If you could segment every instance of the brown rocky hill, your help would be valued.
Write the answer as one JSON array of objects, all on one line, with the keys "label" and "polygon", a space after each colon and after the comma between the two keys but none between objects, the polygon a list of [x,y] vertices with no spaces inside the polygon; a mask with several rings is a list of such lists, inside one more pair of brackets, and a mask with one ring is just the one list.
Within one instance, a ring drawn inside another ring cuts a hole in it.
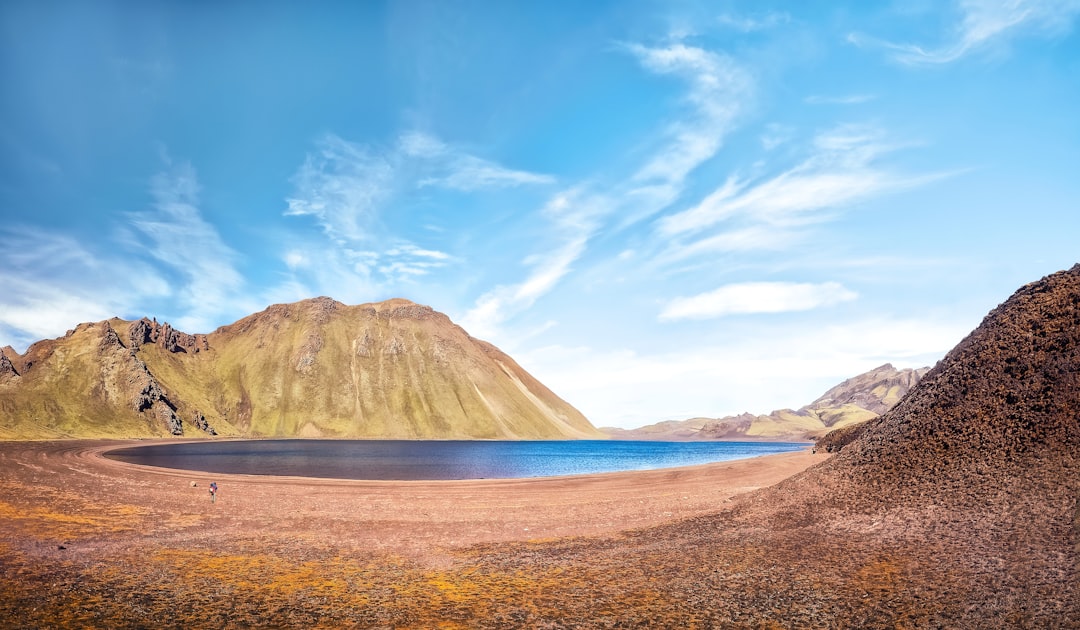
[{"label": "brown rocky hill", "polygon": [[[941,608],[950,600],[963,615],[930,623],[974,627],[1078,627],[1080,623],[1080,269],[1079,265],[1025,286],[986,316],[982,324],[958,345],[891,411],[849,431],[836,445],[842,447],[833,458],[761,494],[756,500],[768,509],[773,527],[824,529],[875,540],[894,567],[914,561],[937,567],[945,582],[922,594],[924,606]],[[748,516],[759,510],[745,505]]]},{"label": "brown rocky hill", "polygon": [[205,335],[189,335],[152,320],[127,321],[118,319],[80,325],[61,338],[36,342],[22,356],[9,347],[0,350],[0,438],[121,437],[216,434],[249,436],[316,437],[534,439],[602,437],[589,421],[491,344],[472,338],[445,315],[403,299],[349,307],[326,297],[276,305]]},{"label": "brown rocky hill", "polygon": [[896,369],[889,363],[844,381],[830,389],[815,401],[797,410],[783,409],[763,415],[744,414],[719,418],[695,418],[679,421],[666,421],[630,430],[603,427],[604,432],[621,439],[682,440],[725,440],[736,439],[797,440],[816,439],[832,430],[866,421],[891,408],[926,374],[929,368],[909,369]]}]

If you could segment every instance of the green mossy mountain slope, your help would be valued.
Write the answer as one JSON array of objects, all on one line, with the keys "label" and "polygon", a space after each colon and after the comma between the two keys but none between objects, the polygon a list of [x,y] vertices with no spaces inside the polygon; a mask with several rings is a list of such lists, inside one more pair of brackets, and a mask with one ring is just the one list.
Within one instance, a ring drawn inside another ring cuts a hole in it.
[{"label": "green mossy mountain slope", "polygon": [[60,339],[37,342],[21,355],[6,347],[0,353],[0,440],[63,437],[127,437],[219,435],[265,437],[332,437],[434,439],[550,439],[603,437],[581,413],[566,403],[491,344],[472,338],[445,315],[403,299],[349,307],[326,297],[276,305],[205,335],[187,335],[155,321],[114,319],[80,326]]}]

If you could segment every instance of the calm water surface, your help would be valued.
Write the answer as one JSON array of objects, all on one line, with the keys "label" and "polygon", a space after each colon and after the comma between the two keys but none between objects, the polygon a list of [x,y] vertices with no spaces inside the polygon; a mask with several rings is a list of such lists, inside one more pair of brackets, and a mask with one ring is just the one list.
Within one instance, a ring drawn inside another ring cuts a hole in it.
[{"label": "calm water surface", "polygon": [[363,480],[437,480],[540,477],[665,468],[724,461],[798,450],[807,447],[805,443],[594,441],[407,441],[385,440],[290,440],[220,441],[131,447],[108,452],[105,457],[135,464],[217,473],[294,476]]}]

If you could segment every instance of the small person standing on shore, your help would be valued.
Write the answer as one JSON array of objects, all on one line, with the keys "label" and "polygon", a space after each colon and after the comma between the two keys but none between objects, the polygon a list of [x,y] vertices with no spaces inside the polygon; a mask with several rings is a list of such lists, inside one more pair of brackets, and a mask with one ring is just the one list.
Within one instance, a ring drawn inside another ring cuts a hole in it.
[{"label": "small person standing on shore", "polygon": [[216,503],[216,495],[218,487],[216,482],[212,482],[209,487],[209,492],[212,503]]}]

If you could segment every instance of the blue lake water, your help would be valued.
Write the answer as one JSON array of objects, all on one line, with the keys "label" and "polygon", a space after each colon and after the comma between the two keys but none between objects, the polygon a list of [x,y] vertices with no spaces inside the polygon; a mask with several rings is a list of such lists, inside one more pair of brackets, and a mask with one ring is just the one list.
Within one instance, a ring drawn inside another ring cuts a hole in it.
[{"label": "blue lake water", "polygon": [[293,440],[214,441],[130,447],[107,452],[106,457],[135,464],[217,473],[293,476],[362,480],[439,480],[542,477],[667,468],[717,462],[799,450],[806,447],[805,443],[747,442],[664,442],[603,440],[547,441],[408,441],[386,440]]}]

